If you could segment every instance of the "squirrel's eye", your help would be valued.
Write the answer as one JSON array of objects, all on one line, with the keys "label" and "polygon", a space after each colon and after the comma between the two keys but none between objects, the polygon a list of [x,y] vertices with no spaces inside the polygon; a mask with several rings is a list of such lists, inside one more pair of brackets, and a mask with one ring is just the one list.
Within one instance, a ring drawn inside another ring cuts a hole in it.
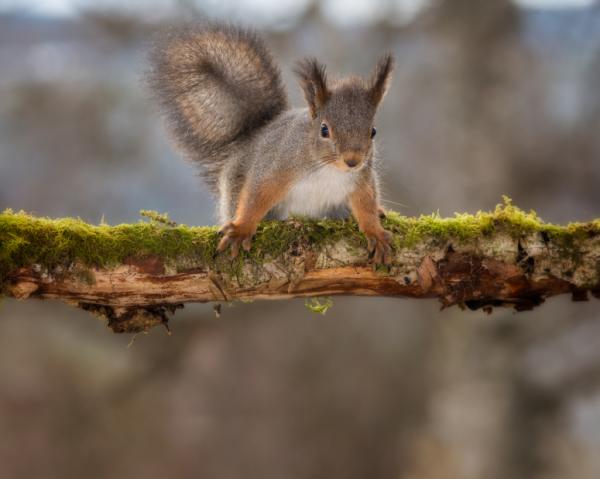
[{"label": "squirrel's eye", "polygon": [[320,129],[321,136],[324,138],[328,138],[329,136],[329,130],[328,126],[324,123],[322,123]]},{"label": "squirrel's eye", "polygon": [[377,132],[376,128],[374,126],[371,131],[371,138],[374,138]]}]

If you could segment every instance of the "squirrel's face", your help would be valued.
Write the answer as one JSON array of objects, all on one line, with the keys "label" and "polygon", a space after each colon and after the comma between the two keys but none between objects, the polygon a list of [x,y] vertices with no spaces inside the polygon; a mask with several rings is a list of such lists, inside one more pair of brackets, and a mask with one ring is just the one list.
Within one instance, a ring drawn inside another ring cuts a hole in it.
[{"label": "squirrel's face", "polygon": [[374,125],[375,108],[368,96],[368,92],[357,82],[351,80],[332,92],[328,101],[319,112],[318,116],[313,123],[316,130],[316,142],[319,156],[323,162],[331,165],[343,171],[359,170],[373,158],[373,141],[376,134],[376,129]]},{"label": "squirrel's face", "polygon": [[371,160],[373,153],[373,139],[376,133],[374,118],[376,111],[388,88],[393,67],[393,57],[389,54],[381,57],[369,81],[353,77],[337,82],[332,86],[328,85],[324,66],[318,63],[316,59],[305,59],[298,64],[296,70],[314,124],[317,149],[323,163],[331,164],[342,170],[351,171],[359,169]]}]

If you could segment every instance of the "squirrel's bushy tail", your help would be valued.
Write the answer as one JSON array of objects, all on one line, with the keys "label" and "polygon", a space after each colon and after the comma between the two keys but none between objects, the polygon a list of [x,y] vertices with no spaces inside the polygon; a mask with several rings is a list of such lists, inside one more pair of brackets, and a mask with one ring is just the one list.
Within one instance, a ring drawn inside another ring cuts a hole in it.
[{"label": "squirrel's bushy tail", "polygon": [[281,81],[279,70],[263,42],[254,31],[233,26],[213,23],[166,33],[158,40],[150,55],[149,83],[162,105],[176,140],[187,155],[204,166],[204,175],[210,186],[214,187],[220,170],[234,144],[270,121],[288,107],[287,97]]}]

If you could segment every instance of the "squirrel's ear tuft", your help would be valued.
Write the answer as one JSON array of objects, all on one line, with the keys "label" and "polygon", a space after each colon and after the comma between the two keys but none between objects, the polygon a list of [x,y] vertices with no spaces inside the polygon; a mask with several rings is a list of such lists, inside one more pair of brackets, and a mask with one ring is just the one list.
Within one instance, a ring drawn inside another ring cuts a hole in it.
[{"label": "squirrel's ear tuft", "polygon": [[379,59],[374,71],[369,82],[369,89],[372,100],[375,106],[378,106],[388,89],[391,79],[391,74],[394,67],[395,60],[392,54],[388,53]]},{"label": "squirrel's ear tuft", "polygon": [[308,58],[302,60],[297,63],[294,72],[298,76],[300,85],[304,93],[310,112],[312,119],[316,118],[318,110],[326,103],[330,96],[330,92],[327,86],[327,82],[325,66],[321,64],[314,58]]}]

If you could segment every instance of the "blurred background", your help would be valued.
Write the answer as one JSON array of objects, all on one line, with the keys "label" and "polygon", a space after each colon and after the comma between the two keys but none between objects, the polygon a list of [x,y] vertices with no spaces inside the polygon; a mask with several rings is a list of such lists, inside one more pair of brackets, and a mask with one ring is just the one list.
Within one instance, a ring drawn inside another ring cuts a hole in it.
[{"label": "blurred background", "polygon": [[[241,303],[225,308],[217,321],[210,305],[189,305],[173,318],[171,338],[160,328],[135,338],[113,335],[94,317],[59,303],[5,300],[0,305],[0,478],[130,477],[273,478],[600,478],[600,303],[557,298],[526,314],[497,309],[491,316],[455,308],[440,312],[437,301],[337,297],[326,317],[310,314],[301,301]],[[442,215],[491,208],[506,194],[551,222],[600,218],[600,2],[589,0],[301,0],[0,0],[0,206],[54,217],[77,216],[91,222],[136,222],[141,208],[168,212],[175,221],[191,224],[214,224],[213,203],[192,168],[173,153],[154,105],[142,85],[145,52],[153,32],[167,24],[208,17],[242,21],[260,28],[279,61],[294,104],[301,105],[301,95],[290,70],[294,60],[306,54],[319,56],[332,72],[369,74],[378,54],[391,49],[399,59],[394,81],[378,117],[386,206],[410,215],[439,211]]]}]

